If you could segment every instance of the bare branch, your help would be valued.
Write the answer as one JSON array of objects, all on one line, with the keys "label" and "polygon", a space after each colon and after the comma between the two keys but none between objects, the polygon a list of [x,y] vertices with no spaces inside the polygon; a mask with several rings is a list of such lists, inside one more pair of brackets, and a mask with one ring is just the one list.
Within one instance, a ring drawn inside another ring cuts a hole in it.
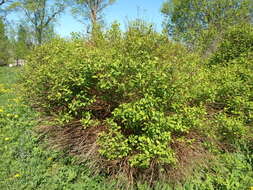
[{"label": "bare branch", "polygon": [[50,5],[49,0],[36,0],[32,1],[28,0],[23,0],[23,2],[21,8],[25,14],[26,17],[33,29],[35,34],[35,38],[38,43],[39,44],[43,43],[45,34],[52,23],[54,23],[56,17],[62,13],[64,11],[65,7],[64,1],[61,2],[61,3]]},{"label": "bare branch", "polygon": [[6,4],[6,0],[1,0],[0,2],[0,6],[4,4],[5,2]]},{"label": "bare branch", "polygon": [[83,16],[83,20],[87,20],[88,19],[90,21],[91,25],[96,25],[96,23],[99,23],[102,19],[102,14],[105,8],[114,3],[116,1],[114,0],[75,0],[74,3],[74,8],[76,16],[80,16],[81,15]]}]

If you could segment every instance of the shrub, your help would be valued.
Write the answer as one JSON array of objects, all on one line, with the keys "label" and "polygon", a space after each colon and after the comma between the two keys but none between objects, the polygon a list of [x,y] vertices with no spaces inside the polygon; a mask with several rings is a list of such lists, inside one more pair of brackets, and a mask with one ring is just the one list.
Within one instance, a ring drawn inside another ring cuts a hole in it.
[{"label": "shrub", "polygon": [[230,141],[234,141],[235,139],[242,138],[246,133],[245,129],[246,130],[245,126],[243,122],[244,121],[239,118],[229,117],[223,114],[218,114],[220,115],[217,115],[216,119],[218,130],[219,133],[222,134],[222,140]]},{"label": "shrub", "polygon": [[[202,64],[197,55],[188,53],[182,45],[171,42],[164,36],[154,31],[152,26],[134,22],[129,27],[126,32],[121,32],[118,25],[114,24],[110,30],[100,33],[96,43],[76,39],[70,40],[57,39],[36,49],[29,57],[23,76],[24,97],[34,105],[44,109],[48,113],[56,116],[65,124],[70,121],[80,120],[84,128],[95,127],[106,127],[98,136],[99,153],[108,160],[127,159],[132,167],[141,168],[147,168],[154,162],[160,165],[173,165],[180,160],[172,145],[193,131],[201,136],[206,136],[210,133],[221,131],[228,138],[232,138],[231,144],[247,133],[248,124],[252,119],[252,83],[253,79],[252,70],[252,60],[249,54],[243,58],[239,57],[237,62],[226,67],[219,65],[209,68]],[[213,120],[217,120],[218,126],[212,128]],[[220,113],[224,114],[222,118],[217,119]]]},{"label": "shrub", "polygon": [[[23,76],[29,80],[24,81],[25,95],[33,104],[43,108],[48,113],[60,115],[61,120],[68,121],[74,119],[79,119],[86,125],[98,120],[102,123],[105,119],[110,119],[106,122],[109,132],[100,135],[101,154],[112,159],[120,158],[131,155],[130,163],[135,166],[147,167],[152,159],[157,159],[160,163],[175,163],[174,154],[170,147],[173,132],[183,133],[194,127],[196,116],[199,112],[198,108],[189,108],[182,110],[178,109],[187,103],[187,95],[188,91],[182,84],[191,86],[191,75],[188,71],[194,72],[198,68],[195,66],[197,61],[196,56],[192,55],[186,56],[186,51],[182,46],[169,42],[167,38],[155,32],[150,26],[132,24],[126,33],[121,33],[115,24],[105,35],[99,47],[80,41],[67,41],[58,39],[35,50],[28,59],[28,63]],[[120,37],[114,39],[113,45],[107,40],[114,34]]]},{"label": "shrub", "polygon": [[214,65],[217,64],[226,64],[231,60],[239,57],[244,54],[246,54],[253,51],[253,26],[249,24],[241,24],[229,28],[223,35],[223,37],[220,41],[217,48],[215,52],[211,57],[210,60],[210,64]]}]

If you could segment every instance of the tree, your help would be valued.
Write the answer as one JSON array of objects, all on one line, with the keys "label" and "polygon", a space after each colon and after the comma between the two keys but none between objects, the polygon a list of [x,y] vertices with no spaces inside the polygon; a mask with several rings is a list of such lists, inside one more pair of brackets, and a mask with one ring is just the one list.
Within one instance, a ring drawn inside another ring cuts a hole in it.
[{"label": "tree", "polygon": [[7,64],[9,57],[8,47],[9,43],[8,42],[8,38],[6,34],[6,29],[5,24],[3,20],[4,19],[0,17],[0,65],[4,65]]},{"label": "tree", "polygon": [[41,44],[46,40],[47,32],[48,30],[52,30],[53,23],[55,22],[57,17],[63,12],[66,6],[65,5],[65,1],[63,0],[54,0],[53,2],[48,0],[22,0],[20,4],[20,7],[23,11],[25,15],[27,21],[29,22],[34,33],[35,43],[40,44]]},{"label": "tree", "polygon": [[19,4],[19,1],[21,0],[0,0],[0,11],[1,15],[2,13],[6,13],[5,14],[10,12],[16,9],[18,4]]},{"label": "tree", "polygon": [[87,20],[90,22],[93,31],[94,27],[103,21],[103,13],[104,9],[113,4],[116,0],[74,0],[72,4],[73,8],[72,7],[72,11],[75,16],[82,17],[82,22]]},{"label": "tree", "polygon": [[171,0],[164,3],[161,10],[165,17],[165,25],[168,32],[174,39],[181,40],[185,42],[193,48],[199,45],[199,40],[209,41],[212,42],[216,38],[229,26],[244,22],[252,22],[252,8],[253,2],[250,0],[184,0]]},{"label": "tree", "polygon": [[10,2],[10,0],[0,0],[0,6],[7,3],[8,2]]},{"label": "tree", "polygon": [[29,44],[30,46],[29,37],[28,30],[24,25],[20,24],[18,28],[18,32],[17,39],[15,46],[16,51],[15,52],[15,56],[17,60],[20,59],[24,59],[24,58],[27,54],[29,50]]},{"label": "tree", "polygon": [[5,0],[1,0],[0,3],[0,5],[2,5],[7,1]]},{"label": "tree", "polygon": [[[11,3],[13,3],[10,5],[12,8],[12,5],[14,2],[9,0],[0,0],[0,13],[2,17],[5,13],[6,15],[6,6],[4,5]],[[8,8],[9,10],[9,7]]]}]

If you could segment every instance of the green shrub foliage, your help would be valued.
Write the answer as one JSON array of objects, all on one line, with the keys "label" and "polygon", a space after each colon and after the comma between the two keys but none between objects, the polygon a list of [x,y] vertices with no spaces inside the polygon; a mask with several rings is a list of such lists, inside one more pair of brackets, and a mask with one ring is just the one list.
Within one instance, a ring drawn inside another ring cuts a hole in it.
[{"label": "green shrub foliage", "polygon": [[231,60],[237,58],[246,54],[253,51],[253,26],[249,24],[241,24],[229,28],[226,32],[224,32],[222,40],[221,39],[219,43],[216,51],[213,56],[211,56],[210,64],[226,64]]},{"label": "green shrub foliage", "polygon": [[[100,146],[100,154],[110,160],[127,158],[131,166],[144,168],[148,167],[153,160],[161,165],[177,164],[177,157],[172,145],[180,138],[193,131],[201,135],[213,134],[215,138],[225,140],[229,143],[233,144],[242,137],[249,134],[249,126],[252,125],[253,97],[252,85],[253,81],[253,60],[250,54],[246,56],[234,55],[237,59],[233,59],[234,64],[229,64],[228,68],[219,65],[209,68],[202,64],[197,55],[191,54],[181,45],[170,41],[165,36],[154,31],[151,26],[141,22],[132,22],[125,33],[119,30],[119,25],[115,23],[108,31],[100,33],[95,44],[87,40],[67,40],[57,39],[34,50],[28,59],[23,75],[24,97],[32,104],[41,108],[46,112],[57,116],[63,123],[76,119],[80,119],[85,128],[97,126],[106,126],[106,130],[100,134],[97,141]],[[230,36],[235,36],[239,32],[232,32]],[[226,57],[221,61],[232,61]],[[230,47],[235,47],[232,42]]]}]

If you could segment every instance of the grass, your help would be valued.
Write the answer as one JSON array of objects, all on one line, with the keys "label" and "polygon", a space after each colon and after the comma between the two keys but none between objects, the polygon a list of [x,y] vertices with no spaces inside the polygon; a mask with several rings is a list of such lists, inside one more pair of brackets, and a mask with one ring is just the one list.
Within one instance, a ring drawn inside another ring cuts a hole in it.
[{"label": "grass", "polygon": [[44,144],[40,144],[40,136],[34,132],[34,128],[38,123],[36,120],[39,115],[27,106],[22,104],[15,95],[16,74],[19,70],[19,68],[0,68],[0,84],[2,83],[8,91],[0,96],[0,106],[2,110],[0,114],[0,153],[1,157],[0,162],[0,189],[11,189],[9,190],[18,189],[69,189],[111,189],[112,184],[108,184],[103,178],[98,176],[94,177],[91,176],[84,165],[75,165],[76,159],[68,156],[61,152],[53,151],[47,151]]},{"label": "grass", "polygon": [[[0,84],[1,84],[5,87],[3,88],[9,89],[16,84],[18,69],[20,69],[21,68],[16,68],[0,67]],[[4,106],[8,103],[10,99],[14,98],[14,93],[5,93],[1,95],[0,96],[0,106]]]},{"label": "grass", "polygon": [[[99,176],[93,176],[84,164],[77,164],[77,159],[55,150],[48,150],[45,142],[41,142],[42,136],[34,132],[34,128],[38,125],[38,120],[39,114],[20,101],[15,92],[17,80],[17,74],[20,68],[10,68],[0,67],[0,82],[7,90],[4,94],[0,95],[0,145],[0,189],[6,190],[35,189],[46,189],[51,190],[55,189],[78,190],[90,190],[123,189],[111,180],[109,180],[101,175]],[[241,145],[240,152],[228,153],[220,153],[216,160],[210,168],[202,168],[194,173],[196,174],[174,189],[189,190],[239,190],[249,189],[253,184],[253,150],[247,145]],[[164,183],[159,183],[153,188],[157,190],[169,190],[173,188]],[[144,190],[148,189],[147,185],[139,184],[136,189]]]}]

